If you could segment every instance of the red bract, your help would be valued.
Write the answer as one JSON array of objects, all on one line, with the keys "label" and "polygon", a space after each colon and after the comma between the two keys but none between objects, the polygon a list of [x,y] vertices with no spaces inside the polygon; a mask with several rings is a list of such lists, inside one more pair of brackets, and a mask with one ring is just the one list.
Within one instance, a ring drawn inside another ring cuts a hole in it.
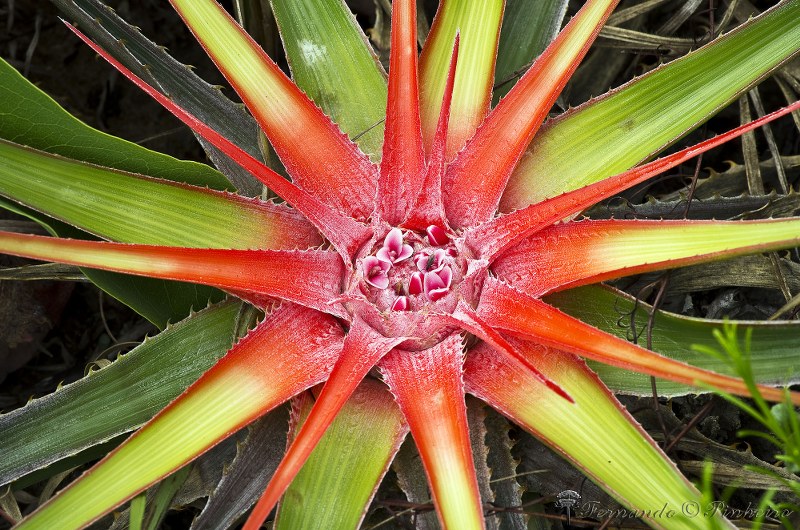
[{"label": "red bract", "polygon": [[[749,395],[743,381],[678,362],[612,336],[564,313],[540,299],[546,293],[602,280],[741,254],[797,246],[800,219],[741,222],[647,222],[615,220],[597,222],[569,220],[588,207],[763,124],[800,108],[799,103],[708,141],[587,186],[502,214],[497,210],[511,175],[556,99],[617,3],[612,0],[589,0],[503,100],[480,123],[452,113],[455,78],[463,65],[458,34],[449,41],[450,58],[436,127],[420,120],[415,1],[395,0],[383,155],[377,167],[306,97],[213,1],[172,1],[257,120],[293,178],[290,183],[139,78],[74,29],[94,49],[217,148],[229,155],[298,211],[331,243],[314,250],[226,250],[62,240],[7,233],[0,234],[0,249],[8,253],[108,270],[213,285],[254,303],[277,299],[283,302],[183,395],[85,476],[23,522],[19,528],[70,528],[85,525],[210,447],[230,433],[320,381],[326,383],[244,528],[254,530],[266,519],[342,407],[375,367],[391,391],[418,447],[442,525],[452,530],[483,527],[482,505],[473,467],[464,399],[465,388],[560,449],[622,501],[637,507],[664,494],[671,501],[696,498],[697,494],[587,368],[581,357],[690,385],[711,385],[735,394]],[[559,414],[564,425],[580,424],[593,401],[605,403],[608,421],[631,431],[607,436],[633,436],[631,452],[650,462],[636,485],[614,478],[606,466],[612,459],[585,455],[581,433],[572,442],[551,423],[530,419],[537,406],[542,419]],[[279,324],[285,327],[288,361],[272,348]],[[163,455],[141,470],[129,467],[151,452]],[[207,403],[212,411],[189,429],[185,423]],[[655,526],[693,527],[694,521],[650,521]],[[129,473],[123,491],[106,492],[122,473]],[[98,496],[99,503],[69,512],[74,503]],[[781,401],[783,391],[762,386],[764,397]],[[287,218],[287,234],[308,225]]]}]

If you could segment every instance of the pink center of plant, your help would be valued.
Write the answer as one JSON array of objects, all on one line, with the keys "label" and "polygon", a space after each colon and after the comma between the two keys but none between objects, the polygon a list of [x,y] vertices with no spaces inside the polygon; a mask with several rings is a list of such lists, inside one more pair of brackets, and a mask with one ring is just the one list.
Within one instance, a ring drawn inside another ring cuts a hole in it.
[{"label": "pink center of plant", "polygon": [[453,292],[454,286],[464,273],[464,264],[450,238],[442,228],[432,225],[427,228],[425,234],[393,228],[386,236],[382,244],[376,245],[370,254],[360,260],[359,268],[361,293],[381,311],[418,311],[445,298]]}]

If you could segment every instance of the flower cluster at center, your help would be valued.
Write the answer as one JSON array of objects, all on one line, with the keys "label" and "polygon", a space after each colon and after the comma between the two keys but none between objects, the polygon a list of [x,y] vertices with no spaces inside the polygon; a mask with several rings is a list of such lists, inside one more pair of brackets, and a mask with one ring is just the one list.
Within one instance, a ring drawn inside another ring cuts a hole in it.
[{"label": "flower cluster at center", "polygon": [[362,280],[362,292],[372,298],[378,307],[395,311],[406,311],[417,310],[429,303],[438,301],[448,295],[454,282],[454,271],[459,274],[455,261],[457,253],[445,231],[437,225],[427,227],[425,236],[410,231],[405,237],[400,228],[393,228],[386,236],[382,245],[376,248],[373,253],[362,259],[360,269]]}]

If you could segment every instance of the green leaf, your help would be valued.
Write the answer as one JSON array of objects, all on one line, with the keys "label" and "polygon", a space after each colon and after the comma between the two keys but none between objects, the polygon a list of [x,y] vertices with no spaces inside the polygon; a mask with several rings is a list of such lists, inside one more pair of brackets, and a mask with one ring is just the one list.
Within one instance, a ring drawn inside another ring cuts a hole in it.
[{"label": "green leaf", "polygon": [[161,329],[165,329],[169,323],[179,321],[195,310],[224,299],[225,294],[218,289],[202,285],[154,279],[91,269],[81,268],[89,280],[103,290],[129,307]]},{"label": "green leaf", "polygon": [[[494,264],[495,274],[523,291],[531,293],[544,293],[636,274],[719,260],[732,257],[800,246],[800,218],[749,221],[691,221],[611,220],[599,221],[589,220],[571,225],[564,224],[551,227],[531,237],[516,249],[511,250]],[[575,256],[581,256],[582,262],[571,267],[553,269],[553,263],[561,263]]]},{"label": "green leaf", "polygon": [[[260,416],[302,391],[324,380],[341,348],[342,330],[332,317],[291,304],[285,304],[276,309],[183,393],[98,464],[20,523],[18,529],[82,528],[148,487],[185,465]],[[197,332],[199,339],[209,340],[203,335],[216,331],[207,329]]]},{"label": "green leaf", "polygon": [[[138,277],[86,268],[79,268],[80,272],[101,289],[127,305],[154,324],[162,329],[170,322],[177,322],[186,316],[192,309],[205,306],[209,301],[220,301],[225,294],[216,289],[200,285]],[[0,197],[0,207],[37,222],[51,234],[75,238],[84,238],[88,235],[57,220],[51,219],[33,210],[7,201]]]},{"label": "green leaf", "polygon": [[[49,154],[0,140],[0,194],[20,202],[35,210],[13,206],[0,200],[1,205],[40,223],[53,234],[75,238],[86,238],[87,234],[38,213],[43,212],[105,238],[123,242],[198,247],[235,248],[303,248],[319,243],[320,239],[313,227],[298,215],[283,207],[231,195],[95,166]],[[223,295],[217,290],[191,285],[85,270],[87,277],[114,297],[119,299],[160,327],[185,317],[192,308],[204,307],[209,299],[220,300]]]},{"label": "green leaf", "polygon": [[784,3],[698,50],[627,84],[623,87],[551,121],[543,127],[512,176],[501,203],[502,211],[514,210],[621,172],[650,157],[692,130],[800,50],[800,0]]},{"label": "green leaf", "polygon": [[514,341],[515,346],[549,378],[565,390],[574,401],[565,400],[550,390],[518,360],[500,355],[485,344],[475,348],[465,362],[465,381],[468,391],[478,396],[528,430],[569,460],[619,501],[639,512],[639,516],[654,528],[695,530],[712,528],[712,522],[731,529],[718,511],[711,517],[685,511],[692,508],[702,500],[700,495],[666,456],[580,359],[571,354],[547,348],[528,342]]},{"label": "green leaf", "polygon": [[[491,472],[492,482],[491,486],[494,493],[494,504],[499,507],[506,507],[519,506],[523,504],[523,489],[517,479],[519,462],[512,452],[512,448],[517,443],[516,432],[513,439],[508,435],[512,425],[504,418],[490,407],[486,409],[486,445],[489,449],[487,464]],[[495,516],[500,530],[524,530],[528,528],[527,522],[530,516],[527,511],[522,513],[511,510],[507,511],[499,511]],[[529,530],[535,530],[539,527],[534,522]]]},{"label": "green leaf", "polygon": [[8,483],[32,471],[136,428],[149,419],[182,392],[230,348],[233,341],[233,330],[241,304],[229,302],[208,308],[177,324],[120,357],[106,368],[90,372],[87,377],[59,389],[50,395],[34,400],[24,407],[0,416],[0,453],[4,455],[0,462],[0,484]]},{"label": "green leaf", "polygon": [[[546,301],[583,321],[622,338],[631,338],[631,316],[635,307],[635,332],[642,335],[638,343],[643,344],[650,306],[636,302],[630,297],[610,287],[588,286],[548,295]],[[756,381],[763,384],[791,384],[799,381],[800,368],[797,355],[797,339],[800,334],[800,321],[736,322],[740,329],[748,327],[753,329],[752,348],[753,368]],[[658,310],[656,314],[652,334],[653,350],[671,358],[723,374],[734,375],[728,363],[710,356],[702,356],[692,349],[693,344],[716,347],[713,331],[723,329],[724,321],[686,317]],[[652,391],[648,376],[589,361],[590,365],[610,388],[616,391],[639,395],[651,395]],[[690,393],[697,393],[697,389],[669,381],[658,380],[658,395],[672,396]]]},{"label": "green leaf", "polygon": [[[276,530],[298,529],[315,529],[357,528],[366,513],[366,509],[391,461],[408,431],[399,409],[390,393],[383,384],[368,377],[360,385],[338,414],[287,491],[279,510],[275,526]],[[306,400],[306,406],[300,413],[307,416],[313,402]]]},{"label": "green leaf", "polygon": [[41,150],[90,163],[150,176],[218,189],[230,188],[230,184],[220,173],[203,164],[189,161],[181,161],[91,128],[69,114],[48,96],[29,82],[5,61],[0,60],[0,138]]},{"label": "green leaf", "polygon": [[[24,148],[4,141],[0,147],[0,194],[98,235],[119,241],[174,245],[254,248],[274,246],[281,239],[294,240],[295,222],[279,229],[265,205],[222,194],[106,169]],[[153,176],[223,189],[230,186],[219,173],[202,164],[179,161],[94,130],[74,118],[5,63],[0,61],[0,137],[15,140],[45,151]],[[186,316],[192,307],[204,307],[209,299],[221,300],[220,291],[196,286],[87,270],[86,275],[100,287],[161,327]],[[35,212],[0,202],[3,206],[40,223],[54,235],[85,238],[84,234]],[[288,243],[290,247],[314,244],[319,241],[315,234],[313,242]]]},{"label": "green leaf", "polygon": [[285,450],[289,420],[289,407],[285,406],[278,408],[250,425],[247,430],[247,437],[237,445],[236,457],[226,467],[224,475],[214,489],[200,515],[193,521],[191,530],[214,530],[231,527],[246,511],[254,505],[263,492],[283,456]]},{"label": "green leaf", "polygon": [[458,61],[452,96],[447,145],[448,158],[454,156],[472,136],[485,117],[490,107],[492,87],[494,78],[494,59],[496,55],[504,4],[503,0],[486,0],[479,2],[464,0],[445,0],[440,5],[419,60],[420,119],[426,148],[430,147],[439,118],[456,33],[460,35]]},{"label": "green leaf", "polygon": [[[171,509],[179,511],[189,504],[200,505],[206,499],[216,486],[227,474],[228,466],[235,457],[238,445],[244,438],[244,428],[210,450],[195,461],[161,482],[151,487],[145,492],[147,505],[151,507],[151,515],[161,489],[164,483],[182,471],[188,470],[188,475],[169,502]],[[125,510],[124,506],[113,513],[114,521],[106,530],[129,530],[128,526],[130,510]],[[147,519],[149,528],[157,529],[166,527],[149,515]],[[280,445],[281,449],[285,443],[285,433]],[[230,527],[221,525],[213,528],[221,529]],[[184,530],[189,527],[181,525]]]},{"label": "green leaf", "polygon": [[291,70],[293,81],[340,126],[343,131],[356,141],[360,148],[375,160],[380,158],[383,139],[383,120],[386,111],[387,85],[384,71],[352,14],[342,0],[315,0],[300,2],[293,0],[271,0]]},{"label": "green leaf", "polygon": [[[118,17],[115,12],[99,0],[53,0],[70,21],[78,23],[79,27],[118,60],[139,76],[165,92],[182,107],[197,117],[256,158],[261,158],[259,146],[259,130],[254,120],[241,105],[233,102],[223,95],[219,88],[208,84],[194,73],[190,67],[173,59],[164,48],[155,44],[142,35],[139,30]],[[211,160],[230,180],[243,195],[255,196],[261,193],[262,185],[254,177],[209,143],[196,135]]]},{"label": "green leaf", "polygon": [[130,504],[129,519],[129,526],[130,530],[142,530],[146,506],[146,493],[143,492],[132,499]]},{"label": "green leaf", "polygon": [[51,263],[36,265],[27,265],[16,267],[0,268],[0,280],[26,280],[24,281],[39,280],[74,281],[82,281],[86,279],[77,267]]},{"label": "green leaf", "polygon": [[545,48],[556,37],[566,13],[568,0],[541,0],[534,2],[527,0],[508,0],[505,7],[495,68],[495,89],[493,93],[493,103],[496,105],[502,97],[506,95],[527,67]]},{"label": "green leaf", "polygon": [[120,242],[193,247],[236,248],[302,248],[321,242],[310,224],[295,213],[285,208],[233,195],[112,170],[53,155],[0,140],[0,194],[101,237]]},{"label": "green leaf", "polygon": [[191,466],[187,465],[158,484],[149,507],[146,521],[147,523],[146,530],[156,530],[160,527],[162,522],[174,500],[176,495],[188,477],[191,470]]},{"label": "green leaf", "polygon": [[[149,150],[93,129],[73,117],[6,63],[0,59],[0,137],[53,153],[119,169],[221,189],[231,187],[226,179],[216,171],[202,164],[182,161]],[[148,194],[134,197],[135,190],[127,187],[135,181],[126,177],[107,188],[110,172],[74,163],[71,168],[84,167],[95,176],[95,181],[85,181],[83,190],[73,179],[74,172],[57,173],[56,166],[66,171],[66,165],[46,164],[59,160],[53,157],[33,157],[34,151],[21,149],[10,143],[3,143],[4,153],[13,153],[17,158],[21,172],[15,172],[7,158],[0,165],[0,193],[77,224],[81,223],[67,217],[70,212],[80,212],[86,229],[98,234],[129,241],[135,237],[147,237],[145,225],[155,218],[152,211],[144,217],[142,208],[148,204],[152,206],[162,197],[155,184],[137,190]],[[87,276],[101,288],[123,302],[160,327],[185,317],[192,307],[203,307],[209,299],[219,300],[222,296],[219,291],[157,280],[133,279],[121,275],[86,271]],[[8,207],[4,200],[0,205],[35,220],[55,234],[85,237],[32,211]],[[203,206],[189,194],[183,194],[183,198],[171,205],[170,210],[176,214],[175,204]],[[31,178],[31,166],[34,159],[43,164],[36,179]],[[225,203],[222,199],[205,204],[212,212]],[[180,220],[171,225],[172,234],[183,232]],[[223,212],[232,213],[231,207],[221,211],[226,222],[217,224],[224,227],[230,218]],[[229,232],[245,234],[251,233],[239,226]],[[117,207],[127,202],[127,218]],[[127,237],[120,234],[118,230],[127,231]],[[159,234],[160,228],[149,225]],[[250,227],[260,226],[247,222]],[[66,182],[78,187],[66,186]]]},{"label": "green leaf", "polygon": [[121,444],[130,434],[124,433],[106,441],[93,445],[71,456],[66,457],[13,481],[13,490],[21,490],[50,479],[60,473],[71,470],[88,463],[99,460]]}]

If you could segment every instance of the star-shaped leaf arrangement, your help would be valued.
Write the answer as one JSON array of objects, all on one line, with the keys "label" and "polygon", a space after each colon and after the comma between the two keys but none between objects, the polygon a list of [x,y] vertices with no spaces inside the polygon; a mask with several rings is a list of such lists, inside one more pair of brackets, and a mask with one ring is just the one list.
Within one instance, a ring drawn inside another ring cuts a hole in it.
[{"label": "star-shaped leaf arrangement", "polygon": [[[291,178],[286,180],[222,127],[184,102],[178,93],[145,79],[71,25],[74,33],[221,153],[281,198],[272,202],[111,170],[47,154],[16,143],[0,141],[2,193],[24,205],[50,213],[110,241],[94,241],[0,232],[0,251],[24,257],[214,287],[265,310],[266,316],[190,387],[94,467],[17,525],[19,529],[81,529],[270,411],[315,386],[313,405],[293,418],[295,435],[243,528],[258,529],[283,497],[275,528],[306,528],[316,524],[298,520],[315,508],[293,482],[333,424],[344,418],[376,431],[362,444],[376,463],[364,494],[340,493],[358,507],[322,519],[325,528],[358,526],[370,497],[407,431],[418,448],[441,526],[453,530],[484,529],[483,505],[475,472],[464,395],[473,394],[549,444],[655,528],[701,528],[730,524],[720,516],[657,518],[648,509],[700,501],[700,495],[587,366],[585,359],[695,387],[713,387],[746,397],[750,390],[741,380],[666,357],[601,330],[554,307],[545,296],[610,279],[735,256],[796,247],[800,241],[800,218],[748,221],[580,220],[583,210],[799,108],[797,103],[690,147],[659,158],[653,155],[800,50],[800,0],[785,2],[719,40],[600,99],[548,121],[547,115],[614,9],[616,0],[588,0],[506,95],[491,107],[494,64],[504,2],[444,0],[419,56],[415,0],[393,1],[388,83],[364,40],[356,38],[345,65],[366,64],[365,70],[338,68],[343,80],[351,75],[353,99],[327,108],[324,96],[312,101],[214,0],[172,0],[174,6],[251,113]],[[360,32],[346,15],[335,33],[318,40],[308,29],[345,13],[337,0],[274,1],[274,9],[282,29],[297,78],[330,73],[330,48]],[[365,97],[386,105],[382,139],[360,122]],[[64,175],[73,185],[57,200],[39,175]],[[763,385],[759,392],[773,401],[783,400],[784,391]],[[150,220],[149,216],[175,215],[169,224]],[[726,93],[704,99],[726,82]],[[706,85],[705,71],[711,67],[715,82]],[[569,150],[576,137],[583,147]]]}]

